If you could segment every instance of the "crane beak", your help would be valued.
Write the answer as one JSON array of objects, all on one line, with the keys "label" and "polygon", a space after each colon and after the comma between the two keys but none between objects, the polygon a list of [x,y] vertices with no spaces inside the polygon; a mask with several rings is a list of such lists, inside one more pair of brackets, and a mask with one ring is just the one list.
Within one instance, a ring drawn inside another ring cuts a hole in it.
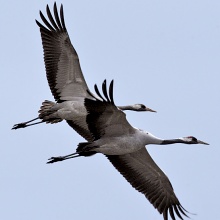
[{"label": "crane beak", "polygon": [[147,107],[146,106],[145,111],[155,112],[156,114],[157,111],[151,109]]},{"label": "crane beak", "polygon": [[197,140],[197,143],[200,144],[209,145],[209,144],[200,140]]}]

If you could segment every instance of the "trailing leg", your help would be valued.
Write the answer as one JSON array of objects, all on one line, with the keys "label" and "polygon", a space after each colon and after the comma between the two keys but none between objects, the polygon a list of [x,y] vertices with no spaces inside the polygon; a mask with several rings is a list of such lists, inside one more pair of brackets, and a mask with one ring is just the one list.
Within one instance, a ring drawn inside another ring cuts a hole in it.
[{"label": "trailing leg", "polygon": [[42,121],[33,123],[29,124],[29,123],[39,119],[39,117],[35,118],[26,122],[19,123],[14,125],[12,128],[14,130],[21,128],[23,128],[34,125],[39,124],[44,122]]},{"label": "trailing leg", "polygon": [[88,142],[82,142],[84,143],[80,143],[79,142],[78,147],[75,153],[70,154],[63,156],[53,157],[49,158],[47,164],[53,163],[65,160],[74,158],[82,156],[88,157],[86,156],[91,156],[97,153],[97,152],[93,151],[97,148],[99,147],[95,146],[88,146],[92,143]]},{"label": "trailing leg", "polygon": [[53,157],[49,158],[47,164],[53,163],[69,159],[81,156],[83,155],[81,155],[76,152],[68,155],[63,156]]},{"label": "trailing leg", "polygon": [[[12,129],[15,130],[20,128],[24,128],[30,126],[42,123],[44,122],[54,124],[52,123],[57,123],[62,121],[64,119],[59,118],[56,113],[57,110],[54,110],[53,107],[57,104],[51,101],[45,100],[42,104],[39,111],[39,115],[38,117],[26,122],[19,123],[14,125]],[[41,120],[41,121],[33,123],[30,123],[38,119]]]}]

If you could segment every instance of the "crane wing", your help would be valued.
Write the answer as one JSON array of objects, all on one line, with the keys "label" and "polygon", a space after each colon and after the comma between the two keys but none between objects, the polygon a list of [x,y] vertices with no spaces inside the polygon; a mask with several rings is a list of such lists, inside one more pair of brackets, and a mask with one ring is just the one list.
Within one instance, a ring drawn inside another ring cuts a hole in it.
[{"label": "crane wing", "polygon": [[134,132],[135,132],[135,130],[127,121],[125,113],[120,110],[119,110],[117,106],[115,106],[113,98],[113,80],[111,83],[109,87],[109,96],[108,94],[106,86],[106,80],[105,80],[102,85],[102,89],[104,97],[101,94],[98,89],[96,85],[95,84],[95,89],[96,93],[99,98],[97,98],[91,94],[92,95],[94,99],[90,99],[86,98],[84,104],[87,110],[88,114],[86,120],[89,129],[95,140],[99,139],[100,137],[104,138],[105,136],[109,138],[110,137],[116,137],[122,135],[130,134]]},{"label": "crane wing", "polygon": [[44,60],[45,62],[47,79],[52,93],[56,101],[61,102],[64,100],[73,100],[74,97],[91,97],[87,92],[88,88],[86,83],[80,66],[79,59],[77,53],[71,43],[65,24],[64,19],[63,7],[61,4],[60,11],[60,17],[57,10],[56,2],[54,4],[54,18],[52,15],[48,6],[48,4],[46,9],[49,22],[45,17],[40,10],[40,16],[44,24],[44,26],[36,20],[37,24],[40,28],[41,35],[44,53]]},{"label": "crane wing", "polygon": [[153,160],[145,148],[143,148],[136,152],[128,154],[122,155],[105,155],[113,165],[125,178],[135,189],[144,194],[151,203],[159,212],[159,213],[163,214],[164,220],[168,220],[168,212],[173,220],[175,220],[174,212],[182,220],[182,214],[188,217],[186,214],[187,211],[183,208],[175,194],[172,186],[168,178]]},{"label": "crane wing", "polygon": [[66,121],[68,124],[70,126],[80,135],[88,141],[91,142],[95,139],[94,138],[90,131],[91,130],[89,130],[87,125],[83,125],[85,124],[81,122],[83,121],[78,121],[77,119],[75,120],[66,120]]}]

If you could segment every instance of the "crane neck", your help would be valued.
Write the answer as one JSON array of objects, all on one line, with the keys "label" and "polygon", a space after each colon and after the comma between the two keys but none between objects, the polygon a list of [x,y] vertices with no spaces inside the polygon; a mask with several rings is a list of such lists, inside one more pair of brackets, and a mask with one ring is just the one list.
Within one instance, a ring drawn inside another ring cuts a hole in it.
[{"label": "crane neck", "polygon": [[172,139],[164,140],[159,144],[162,145],[166,145],[170,144],[181,143],[185,144],[187,143],[183,141],[185,140],[180,139],[176,138],[178,139]]},{"label": "crane neck", "polygon": [[161,139],[148,132],[142,132],[144,140],[145,145],[152,144],[156,145],[160,145],[163,141],[163,139]]},{"label": "crane neck", "polygon": [[163,139],[159,138],[148,132],[145,132],[141,130],[139,130],[140,134],[141,134],[140,137],[143,137],[145,145],[151,144],[158,145],[167,145],[179,143],[186,144],[190,144],[190,142],[189,141],[185,141],[183,138],[167,139]]},{"label": "crane neck", "polygon": [[124,106],[118,106],[119,109],[123,111],[126,110],[135,110],[133,106],[131,105],[128,105]]}]

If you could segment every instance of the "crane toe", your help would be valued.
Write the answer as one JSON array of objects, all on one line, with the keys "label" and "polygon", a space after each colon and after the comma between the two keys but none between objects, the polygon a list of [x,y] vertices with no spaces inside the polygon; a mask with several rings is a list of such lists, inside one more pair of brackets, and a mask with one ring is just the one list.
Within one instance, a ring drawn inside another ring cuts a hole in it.
[{"label": "crane toe", "polygon": [[49,158],[47,164],[53,163],[61,161],[65,160],[64,159],[64,157],[63,156],[59,156],[57,157],[53,157]]},{"label": "crane toe", "polygon": [[19,124],[15,124],[12,128],[12,130],[15,130],[21,128],[25,128],[26,127],[26,123],[17,123]]}]

